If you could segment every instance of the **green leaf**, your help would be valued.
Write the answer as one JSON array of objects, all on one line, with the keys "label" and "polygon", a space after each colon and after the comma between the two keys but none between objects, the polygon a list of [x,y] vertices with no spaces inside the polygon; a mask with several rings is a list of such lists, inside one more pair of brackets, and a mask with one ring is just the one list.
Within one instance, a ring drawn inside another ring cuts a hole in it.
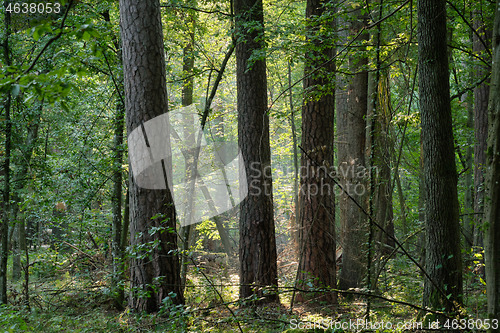
[{"label": "green leaf", "polygon": [[91,37],[91,35],[87,32],[89,31],[84,31],[82,38],[85,41],[89,41]]},{"label": "green leaf", "polygon": [[13,97],[17,97],[19,95],[20,89],[20,85],[16,84],[14,84],[11,89],[11,93]]},{"label": "green leaf", "polygon": [[68,105],[64,102],[62,102],[60,103],[62,108],[63,108],[63,110],[69,113],[70,111]]}]

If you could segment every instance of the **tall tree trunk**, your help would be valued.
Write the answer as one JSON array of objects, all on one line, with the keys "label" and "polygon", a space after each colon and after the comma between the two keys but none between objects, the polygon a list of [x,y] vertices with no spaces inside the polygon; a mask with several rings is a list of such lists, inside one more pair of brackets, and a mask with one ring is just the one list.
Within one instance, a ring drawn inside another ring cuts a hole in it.
[{"label": "tall tree trunk", "polygon": [[[331,43],[325,43],[326,35],[333,32],[333,13],[332,8],[328,8],[328,1],[318,0],[308,0],[306,7],[307,48],[305,57],[304,86],[305,95],[302,110],[302,147],[304,151],[301,158],[300,198],[299,233],[299,272],[297,277],[299,289],[308,289],[311,284],[315,288],[336,288],[335,231],[335,211],[334,184],[328,173],[333,166],[334,130],[334,114],[335,98],[334,89],[330,82],[335,69],[332,59],[335,51]],[[331,303],[336,302],[336,294],[332,292],[322,292],[321,295],[310,295]],[[298,294],[297,300],[304,300],[306,295]]]},{"label": "tall tree trunk", "polygon": [[391,153],[393,150],[390,131],[392,112],[390,99],[389,80],[389,74],[384,74],[379,79],[377,93],[376,113],[374,119],[374,130],[373,159],[372,164],[374,168],[373,172],[375,189],[373,196],[374,214],[376,221],[384,228],[385,233],[378,229],[375,233],[376,248],[380,249],[376,255],[384,253],[391,252],[395,245],[393,240],[394,234],[393,209],[392,201],[393,197],[393,187],[391,179]]},{"label": "tall tree trunk", "polygon": [[[1,239],[0,266],[0,303],[7,304],[7,269],[9,232],[10,212],[10,170],[11,148],[12,125],[11,120],[11,95],[8,91],[4,108],[5,139],[4,150],[3,176],[4,178],[2,212]],[[10,12],[5,11],[5,34],[3,44],[3,51],[6,66],[11,66],[9,39],[10,35],[10,29],[11,17]],[[4,4],[5,8],[10,2],[5,0]]]},{"label": "tall tree trunk", "polygon": [[[194,79],[193,75],[194,63],[194,59],[193,55],[195,38],[193,25],[192,29],[189,33],[189,38],[183,50],[183,70],[182,105],[184,107],[190,106],[193,102],[193,97]],[[187,269],[188,259],[187,255],[190,245],[194,240],[192,229],[194,229],[191,221],[187,221],[187,224],[181,228],[180,232],[182,236],[181,273],[181,280],[182,288],[185,288],[185,284],[187,273]],[[192,150],[187,152],[185,163],[185,174],[187,187],[190,185],[196,175],[193,174],[194,170],[194,155],[195,151]],[[185,127],[183,130],[184,137],[183,139],[187,147],[195,147],[195,135],[193,127]],[[183,124],[194,124],[193,114],[189,113],[183,113]],[[190,17],[192,22],[185,22],[189,25],[194,24],[194,18]],[[189,212],[186,212],[186,216],[191,216]]]},{"label": "tall tree trunk", "polygon": [[[132,310],[151,312],[158,311],[164,298],[174,293],[173,303],[180,303],[184,301],[180,282],[179,261],[177,254],[176,219],[175,209],[167,175],[171,168],[171,162],[166,158],[160,160],[153,155],[161,141],[161,149],[168,153],[170,149],[169,133],[157,133],[149,126],[150,132],[146,128],[146,122],[169,111],[166,86],[165,61],[159,1],[120,0],[121,29],[123,48],[124,79],[127,128],[129,135],[136,129],[144,135],[132,141],[129,136],[129,159],[138,158],[132,154],[148,153],[152,164],[140,174],[132,168],[129,179],[130,203],[130,241],[133,254],[131,258],[131,295],[129,305]],[[137,151],[139,145],[144,146],[145,152]],[[149,188],[141,187],[146,182]]]},{"label": "tall tree trunk", "polygon": [[[474,239],[474,246],[483,247],[483,231],[482,231],[484,207],[484,167],[486,163],[486,153],[488,130],[488,113],[487,115],[490,86],[488,79],[474,89],[474,122],[475,136],[474,159],[474,186],[475,190],[474,205],[475,218]],[[491,60],[486,52],[486,45],[490,45],[491,35],[491,28],[490,23],[482,20],[487,11],[481,8],[473,11],[473,26],[477,33],[473,35],[473,52],[484,59],[485,63],[490,63]],[[476,63],[474,77],[478,79],[484,77],[490,69],[485,67],[483,63]],[[479,3],[482,7],[485,1],[480,1]]]},{"label": "tall tree trunk", "polygon": [[16,221],[12,244],[13,252],[13,257],[12,278],[17,281],[21,276],[21,255],[24,254],[26,245],[26,238],[24,217],[18,219],[19,205],[21,202],[21,197],[20,193],[26,184],[29,167],[37,139],[41,113],[42,113],[43,101],[39,104],[33,118],[29,120],[29,125],[23,151],[22,150],[23,156],[20,168],[15,178],[13,189],[12,202],[14,203],[12,207],[12,219]]},{"label": "tall tree trunk", "polygon": [[[114,124],[113,156],[114,164],[112,179],[113,185],[112,200],[112,236],[113,234],[112,245],[113,267],[112,287],[115,293],[114,301],[115,305],[118,309],[122,309],[124,298],[124,290],[123,286],[124,280],[124,248],[121,243],[123,228],[122,222],[123,182],[123,138],[125,123],[125,106],[123,103],[123,76],[121,73],[117,78],[117,95],[118,95],[115,113]],[[119,55],[119,65],[122,65],[121,55]]]},{"label": "tall tree trunk", "polygon": [[294,190],[293,194],[294,198],[294,213],[291,219],[291,230],[290,234],[294,249],[299,253],[299,240],[298,221],[300,213],[299,200],[299,176],[297,132],[295,122],[295,112],[293,100],[292,79],[292,73],[291,69],[292,65],[292,61],[290,60],[287,65],[288,65],[288,86],[290,87],[289,96],[290,115],[289,120],[291,128],[293,151],[294,180],[293,185]]},{"label": "tall tree trunk", "polygon": [[[469,135],[467,141],[467,146],[465,154],[465,183],[464,206],[464,211],[463,226],[465,242],[469,250],[474,244],[474,201],[473,168],[473,150],[474,145],[473,140]],[[467,128],[471,130],[471,133],[474,129],[474,119],[473,94],[469,92],[464,96],[463,100],[465,101],[467,110]]]},{"label": "tall tree trunk", "polygon": [[455,161],[450,100],[449,79],[446,32],[446,9],[444,0],[419,0],[418,5],[418,14],[419,90],[421,113],[424,173],[426,224],[426,270],[431,280],[425,278],[423,305],[435,309],[444,309],[449,312],[457,309],[454,304],[461,304],[462,290],[462,281],[458,199],[457,194],[457,175]]},{"label": "tall tree trunk", "polygon": [[[361,46],[354,52],[350,49],[351,54],[349,58],[348,70],[351,76],[347,83],[338,81],[339,87],[346,87],[346,91],[338,94],[337,102],[338,164],[340,182],[344,189],[361,205],[366,208],[367,188],[366,179],[358,176],[365,172],[366,125],[368,85],[368,74],[366,67],[368,62],[366,56],[360,55],[363,50]],[[339,201],[341,234],[340,239],[343,248],[342,261],[342,267],[339,274],[339,289],[346,289],[359,287],[365,275],[365,253],[366,236],[368,229],[367,219],[357,206],[345,193],[341,193]],[[365,20],[358,9],[351,15],[355,18],[347,24],[351,36],[356,36],[362,27]],[[358,36],[359,41],[368,40],[368,33]],[[343,36],[346,41],[348,36]]]},{"label": "tall tree trunk", "polygon": [[370,226],[373,244],[368,244],[370,252],[368,258],[371,270],[369,272],[370,284],[369,289],[377,290],[378,278],[384,264],[381,260],[382,255],[391,253],[395,245],[394,241],[393,202],[393,186],[391,176],[391,164],[392,152],[394,149],[390,133],[392,113],[390,98],[389,81],[389,75],[385,70],[382,74],[378,63],[377,75],[369,74],[370,86],[374,86],[377,88],[369,89],[372,100],[369,112],[370,125],[367,136],[373,143],[370,142],[368,150],[372,151],[370,164],[371,193],[370,211],[375,220],[384,229],[382,230],[373,225]]},{"label": "tall tree trunk", "polygon": [[495,14],[493,33],[493,62],[490,91],[490,97],[488,109],[489,115],[488,143],[487,154],[487,175],[486,180],[487,190],[485,210],[485,220],[489,223],[485,233],[485,256],[488,304],[488,317],[491,319],[500,319],[500,184],[500,73],[500,11],[500,0],[497,0]]},{"label": "tall tree trunk", "polygon": [[[277,278],[276,245],[274,224],[270,148],[269,137],[269,121],[267,103],[267,89],[266,66],[265,57],[249,61],[254,54],[263,50],[264,21],[262,0],[234,0],[235,25],[239,39],[236,48],[237,69],[238,129],[239,145],[243,158],[248,195],[240,204],[240,243],[239,247],[240,267],[240,297],[245,298],[253,295],[264,296],[262,288],[269,287],[273,289],[277,287],[278,282]],[[266,295],[266,301],[278,301],[278,293],[272,292]]]},{"label": "tall tree trunk", "polygon": [[[111,202],[112,208],[112,266],[111,287],[114,294],[114,306],[119,310],[123,310],[125,274],[125,268],[124,257],[125,247],[122,242],[124,218],[122,218],[123,198],[123,169],[122,167],[124,150],[123,143],[123,138],[125,126],[125,112],[124,95],[123,72],[118,71],[116,76],[113,76],[113,70],[106,59],[115,86],[116,100],[115,113],[113,121],[113,128],[114,132],[112,153],[113,157],[112,186]],[[123,65],[121,43],[117,35],[112,35],[112,41],[116,50],[118,50],[118,54],[116,54],[117,68],[121,69]],[[110,18],[109,9],[101,13],[106,22],[110,22]]]}]

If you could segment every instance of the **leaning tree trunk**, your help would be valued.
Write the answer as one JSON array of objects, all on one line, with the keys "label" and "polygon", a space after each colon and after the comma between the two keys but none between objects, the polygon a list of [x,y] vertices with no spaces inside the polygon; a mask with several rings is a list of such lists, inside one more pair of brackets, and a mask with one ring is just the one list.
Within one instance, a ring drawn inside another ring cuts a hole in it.
[{"label": "leaning tree trunk", "polygon": [[[234,0],[235,23],[239,40],[236,47],[237,77],[238,137],[245,168],[248,196],[240,203],[240,244],[239,248],[240,266],[240,298],[246,298],[253,295],[264,296],[263,288],[269,287],[273,290],[277,285],[277,259],[273,211],[272,180],[270,173],[270,164],[269,121],[267,103],[267,89],[266,66],[265,58],[250,60],[258,52],[262,52],[264,47],[263,40],[264,29],[262,0]],[[278,301],[278,294],[273,292],[266,294],[266,301]]]},{"label": "leaning tree trunk", "polygon": [[[487,189],[485,211],[485,221],[488,227],[485,233],[485,256],[488,304],[488,315],[490,319],[500,319],[500,184],[500,73],[500,13],[498,10],[500,7],[500,0],[497,0],[493,33],[494,33],[493,44],[493,63],[490,90],[490,97],[488,109],[489,115],[488,143],[487,156],[487,174],[486,181]],[[499,329],[490,331],[500,331]]]},{"label": "leaning tree trunk", "polygon": [[[319,0],[308,0],[306,8],[306,28],[308,32],[304,77],[304,104],[302,108],[302,144],[301,172],[299,198],[300,205],[299,226],[299,263],[297,281],[298,289],[321,288],[336,288],[335,231],[335,214],[334,183],[329,174],[333,164],[334,132],[334,109],[335,101],[334,88],[331,83],[335,68],[332,60],[335,51],[332,44],[324,42],[327,34],[332,33],[333,27],[333,16],[325,18],[328,13],[332,14],[332,10],[326,7],[327,1]],[[332,292],[322,292],[321,295],[307,295],[331,303],[336,302],[336,294]],[[297,301],[305,300],[307,294],[298,293]],[[322,21],[317,22],[320,16]]]},{"label": "leaning tree trunk", "polygon": [[[121,27],[123,50],[124,80],[127,129],[129,136],[129,161],[139,158],[138,154],[145,154],[143,161],[149,157],[152,164],[139,175],[132,165],[129,181],[130,200],[131,274],[131,295],[129,305],[132,310],[152,312],[158,311],[164,298],[174,293],[173,303],[183,303],[179,271],[179,262],[177,254],[176,217],[172,194],[169,189],[167,176],[171,168],[171,162],[166,158],[155,156],[159,149],[168,153],[170,149],[169,133],[157,133],[146,122],[167,112],[168,104],[166,85],[165,62],[159,1],[120,0]],[[131,140],[130,134],[136,129],[138,134]],[[143,146],[145,151],[138,151],[139,144]]]},{"label": "leaning tree trunk", "polygon": [[458,199],[457,194],[457,175],[455,161],[450,99],[448,62],[446,32],[446,9],[444,0],[419,0],[418,5],[418,16],[419,90],[421,113],[425,196],[426,254],[426,263],[425,268],[430,277],[425,279],[423,304],[433,309],[444,309],[448,312],[457,310],[456,305],[461,304],[462,290],[462,281]]}]

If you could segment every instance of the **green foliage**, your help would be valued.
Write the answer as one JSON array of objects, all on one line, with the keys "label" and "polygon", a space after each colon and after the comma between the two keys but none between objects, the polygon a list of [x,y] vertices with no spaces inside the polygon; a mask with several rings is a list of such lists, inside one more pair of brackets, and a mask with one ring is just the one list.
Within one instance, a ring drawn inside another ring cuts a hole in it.
[{"label": "green foliage", "polygon": [[[238,330],[237,323],[241,323],[245,332],[293,332],[288,323],[293,319],[314,321],[328,317],[309,317],[303,309],[290,314],[289,309],[271,308],[252,310],[238,309],[238,262],[230,261],[227,267],[189,267],[185,306],[174,305],[171,294],[165,298],[159,313],[150,315],[118,312],[111,308],[110,274],[111,260],[111,174],[118,166],[127,179],[129,164],[115,165],[113,158],[113,121],[117,104],[123,97],[115,84],[121,75],[118,3],[114,1],[76,2],[63,25],[61,15],[14,26],[9,37],[11,65],[7,65],[3,51],[0,58],[0,126],[5,127],[3,110],[8,93],[12,99],[13,150],[11,160],[12,184],[21,184],[14,204],[29,228],[38,228],[38,233],[30,231],[29,261],[31,313],[22,304],[22,282],[12,284],[13,306],[0,308],[0,328],[8,332],[51,332],[168,331],[221,332]],[[416,259],[421,255],[420,239],[423,225],[420,216],[424,209],[420,196],[420,116],[415,71],[417,58],[415,0],[401,7],[399,2],[367,3],[354,1],[366,16],[368,25],[383,17],[382,25],[371,27],[369,41],[348,41],[348,46],[337,37],[338,30],[326,28],[335,18],[350,19],[353,8],[340,8],[305,22],[305,1],[264,1],[265,26],[258,38],[265,48],[251,55],[250,64],[266,58],[272,163],[274,211],[280,274],[281,300],[287,307],[291,302],[290,288],[295,286],[297,259],[290,243],[291,220],[294,216],[294,151],[301,138],[301,109],[306,95],[302,88],[305,54],[336,45],[337,54],[334,60],[340,75],[353,75],[345,71],[346,63],[367,55],[371,60],[368,66],[374,72],[377,54],[383,73],[389,77],[388,109],[391,128],[387,134],[394,144],[390,163],[392,179],[397,166],[403,193],[401,201],[394,183],[393,202],[396,236]],[[194,36],[194,44],[190,56],[194,57],[194,99],[199,113],[203,109],[221,64],[234,39],[230,3],[210,0],[190,1],[162,1],[169,109],[181,106],[182,83],[188,74],[182,68],[185,48]],[[461,92],[477,83],[472,66],[479,64],[488,68],[488,52],[471,56],[470,32],[466,21],[476,9],[483,8],[485,18],[493,17],[494,3],[451,1],[449,10],[451,88],[453,119],[461,203],[465,201],[467,167],[462,157],[474,144],[474,133],[469,124],[468,105],[472,102]],[[209,144],[221,141],[238,145],[235,70],[234,55],[230,60],[212,105],[205,132]],[[423,278],[410,261],[397,254],[380,274],[378,291],[385,296],[420,305]],[[475,252],[466,251],[464,296],[468,314],[484,314],[486,299],[483,276],[476,273],[484,265],[480,249]],[[188,252],[203,251],[211,241],[217,251],[223,249],[214,219],[196,224],[197,242]],[[402,305],[373,302],[372,320],[416,319],[416,312]],[[340,321],[362,316],[366,300],[360,299],[358,305],[341,298],[340,306],[346,313],[339,312],[334,319]],[[154,247],[161,246],[158,241],[128,247],[126,260],[148,257]],[[28,132],[34,123],[40,126],[26,174],[22,174],[26,156]],[[234,246],[238,243],[238,215],[234,211],[223,218]],[[159,227],[148,230],[149,234],[174,231]],[[339,88],[335,77],[330,77],[328,89]],[[306,28],[306,24],[321,26],[317,34]],[[5,41],[6,31],[2,21],[0,41]],[[380,48],[376,47],[376,33],[380,27]],[[63,202],[67,210],[58,212],[56,205]],[[296,128],[297,142],[293,142],[292,123]],[[258,26],[246,25],[245,30],[261,30]],[[0,143],[5,143],[5,133],[1,130]],[[313,98],[320,98],[326,91],[319,91]],[[123,284],[127,294],[130,290],[126,280]],[[237,314],[232,316],[224,302]],[[2,147],[0,161],[5,160]],[[124,179],[123,196],[127,185]],[[2,5],[0,17],[5,15]]]}]

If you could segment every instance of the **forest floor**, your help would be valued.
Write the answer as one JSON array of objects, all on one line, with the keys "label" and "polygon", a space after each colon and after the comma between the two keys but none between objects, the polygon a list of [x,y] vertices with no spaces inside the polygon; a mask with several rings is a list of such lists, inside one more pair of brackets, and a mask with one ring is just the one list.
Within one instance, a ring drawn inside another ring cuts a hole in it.
[{"label": "forest floor", "polygon": [[[166,302],[159,314],[135,314],[126,309],[120,312],[113,308],[108,282],[109,276],[107,260],[101,252],[62,254],[46,248],[32,254],[28,287],[28,300],[26,296],[26,282],[23,278],[9,286],[9,306],[0,308],[0,332],[285,332],[415,332],[420,331],[421,319],[417,309],[406,304],[390,302],[382,299],[370,298],[370,322],[366,321],[367,297],[339,296],[337,307],[319,303],[302,303],[291,306],[291,302],[296,264],[289,252],[281,255],[278,262],[280,278],[280,304],[269,304],[265,306],[241,306],[237,299],[239,278],[236,269],[238,265],[234,262],[200,261],[197,266],[190,265],[186,291],[186,306],[174,306]],[[398,256],[388,262],[378,280],[378,294],[385,298],[419,306],[423,287],[418,269],[403,257]],[[471,267],[466,269],[464,299],[466,306],[467,318],[484,318],[486,297],[481,279],[471,271],[475,262],[471,261]]]}]

